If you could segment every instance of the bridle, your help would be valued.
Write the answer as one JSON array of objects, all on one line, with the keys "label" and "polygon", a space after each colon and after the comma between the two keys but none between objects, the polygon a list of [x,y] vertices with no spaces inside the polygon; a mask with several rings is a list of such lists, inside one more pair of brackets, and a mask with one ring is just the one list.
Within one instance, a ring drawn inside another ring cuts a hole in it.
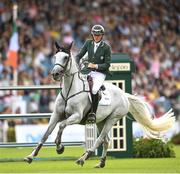
[{"label": "bridle", "polygon": [[[67,73],[71,68],[72,66],[72,61],[70,53],[69,54],[69,55],[65,64],[66,65],[63,65],[59,63],[55,63],[54,66],[58,65],[59,66],[62,68],[64,69],[62,70],[61,73],[63,76],[66,75],[68,76]],[[70,66],[68,70],[67,71],[67,67],[69,63],[70,60]]]},{"label": "bridle", "polygon": [[[63,67],[63,71],[61,71],[61,74],[64,76],[72,76],[72,78],[68,91],[66,96],[63,95],[62,91],[62,89],[60,93],[65,103],[64,112],[65,118],[66,116],[65,109],[67,105],[68,100],[73,97],[75,97],[75,96],[80,94],[84,92],[90,92],[90,91],[85,89],[85,85],[84,81],[80,76],[80,68],[78,71],[68,74],[66,73],[71,69],[72,65],[72,60],[71,55],[72,54],[68,53],[69,55],[67,60],[65,64],[66,65],[63,65],[59,63],[55,63],[54,66],[56,66],[56,65],[61,67],[62,69]],[[83,85],[83,89],[80,91],[76,93],[69,96],[73,83],[74,79],[76,73],[78,73],[78,78],[82,81]],[[70,60],[70,65],[68,71],[67,69],[69,62]],[[58,52],[65,52],[61,50],[61,51]]]}]

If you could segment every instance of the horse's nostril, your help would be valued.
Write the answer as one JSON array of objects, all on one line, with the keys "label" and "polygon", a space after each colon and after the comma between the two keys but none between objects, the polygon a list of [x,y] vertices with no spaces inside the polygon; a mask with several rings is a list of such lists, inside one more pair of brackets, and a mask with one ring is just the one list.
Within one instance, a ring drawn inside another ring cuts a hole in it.
[{"label": "horse's nostril", "polygon": [[55,73],[55,76],[59,76],[59,73]]}]

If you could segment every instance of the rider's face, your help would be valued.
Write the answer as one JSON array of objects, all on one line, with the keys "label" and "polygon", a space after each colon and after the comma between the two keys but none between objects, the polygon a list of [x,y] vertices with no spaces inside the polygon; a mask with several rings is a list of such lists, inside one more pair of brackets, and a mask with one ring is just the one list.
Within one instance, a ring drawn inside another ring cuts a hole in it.
[{"label": "rider's face", "polygon": [[94,41],[98,43],[99,42],[102,40],[103,35],[92,35]]}]

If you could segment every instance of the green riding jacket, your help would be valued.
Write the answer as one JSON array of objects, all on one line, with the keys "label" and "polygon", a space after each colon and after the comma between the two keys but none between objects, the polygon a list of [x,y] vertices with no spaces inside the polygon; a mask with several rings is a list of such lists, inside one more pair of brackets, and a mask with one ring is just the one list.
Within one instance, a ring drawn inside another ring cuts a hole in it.
[{"label": "green riding jacket", "polygon": [[103,73],[107,75],[110,74],[109,70],[111,59],[111,49],[109,45],[103,41],[101,41],[101,42],[95,53],[94,52],[94,41],[92,40],[87,40],[83,46],[78,54],[77,53],[76,60],[79,65],[80,60],[86,53],[87,51],[88,55],[88,62],[91,63],[96,64],[98,65],[98,69],[91,69],[86,66],[83,68],[82,73],[87,74],[91,71],[93,70],[96,71]]}]

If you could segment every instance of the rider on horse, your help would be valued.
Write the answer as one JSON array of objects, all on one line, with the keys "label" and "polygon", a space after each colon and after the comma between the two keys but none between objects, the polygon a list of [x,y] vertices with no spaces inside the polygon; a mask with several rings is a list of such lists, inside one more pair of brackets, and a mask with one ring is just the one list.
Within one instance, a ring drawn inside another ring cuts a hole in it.
[{"label": "rider on horse", "polygon": [[87,40],[76,57],[77,62],[79,65],[80,60],[86,53],[87,51],[88,55],[88,63],[82,71],[82,73],[87,74],[92,78],[93,84],[92,91],[91,89],[91,94],[92,102],[91,111],[88,116],[87,121],[89,123],[95,123],[96,121],[96,112],[99,98],[98,97],[98,92],[103,83],[105,79],[107,74],[109,74],[109,70],[111,59],[111,49],[109,45],[104,41],[103,42],[103,38],[105,31],[102,25],[94,25],[91,30],[92,39],[91,40]]}]

